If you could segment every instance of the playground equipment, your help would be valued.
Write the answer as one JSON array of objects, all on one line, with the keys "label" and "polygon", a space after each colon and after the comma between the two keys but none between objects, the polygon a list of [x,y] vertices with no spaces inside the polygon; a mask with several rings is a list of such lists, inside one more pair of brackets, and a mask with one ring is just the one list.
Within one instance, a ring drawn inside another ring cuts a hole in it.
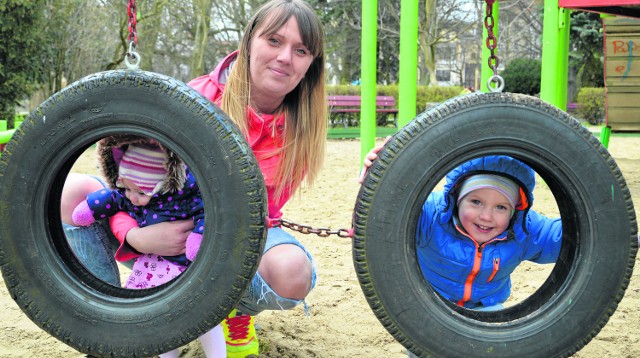
[{"label": "playground equipment", "polygon": [[[353,251],[354,265],[362,289],[372,310],[383,325],[400,343],[419,356],[456,357],[469,355],[495,357],[568,357],[586,345],[606,323],[622,297],[631,277],[638,247],[636,217],[628,188],[614,161],[596,138],[575,119],[555,107],[530,96],[505,93],[475,93],[450,100],[420,115],[400,130],[384,147],[368,173],[358,195],[355,210]],[[496,312],[483,312],[462,308],[440,297],[424,278],[417,261],[416,230],[422,205],[438,183],[450,170],[471,159],[496,154],[510,155],[526,163],[540,175],[555,197],[562,218],[563,240],[560,256],[545,283],[523,302]]]},{"label": "playground equipment", "polygon": [[[636,0],[544,0],[543,44],[541,82],[541,99],[563,110],[567,110],[568,46],[570,23],[570,10],[589,11],[640,19],[640,1]],[[417,76],[416,72],[417,50],[417,30],[418,0],[401,0],[399,99],[398,127],[402,127],[416,116],[415,105]],[[362,94],[362,118],[375,118],[376,53],[377,33],[377,0],[363,2],[362,13],[362,57],[361,62]],[[361,124],[361,159],[375,146],[375,122],[363,120]],[[479,90],[486,92],[490,90],[484,86],[493,73],[484,65],[481,71],[483,87]],[[493,2],[494,32],[498,29],[499,1]],[[607,146],[610,128],[605,126],[600,135],[601,141]],[[491,55],[489,49],[484,49],[482,55],[482,63],[487,63]],[[487,38],[486,28],[483,38]]]},{"label": "playground equipment", "polygon": [[[358,279],[369,304],[381,323],[397,340],[414,353],[427,356],[462,356],[472,353],[496,357],[526,356],[531,357],[570,356],[579,350],[601,330],[622,297],[630,279],[638,247],[637,224],[632,201],[626,184],[614,161],[598,140],[576,120],[557,108],[566,109],[567,91],[569,11],[558,6],[557,0],[547,0],[544,4],[544,18],[541,99],[511,94],[476,94],[455,98],[427,111],[410,121],[415,114],[415,103],[399,102],[399,126],[405,125],[384,147],[368,173],[359,193],[355,210],[353,256]],[[550,187],[560,210],[563,224],[563,245],[561,254],[550,276],[538,290],[524,302],[494,313],[485,313],[461,308],[440,298],[425,280],[416,259],[415,235],[420,208],[429,194],[449,170],[470,159],[492,154],[510,155],[530,165]],[[364,17],[375,16],[376,1],[367,8],[363,6],[362,113],[372,108],[375,84],[375,49],[367,53],[364,45],[376,36],[375,22]],[[401,24],[401,45],[400,68],[406,68],[417,57],[415,29]],[[400,97],[415,98],[415,71],[400,72]],[[375,134],[362,122],[362,159],[373,146]],[[417,2],[405,0],[401,2],[401,16],[417,16]],[[609,218],[623,219],[613,227],[598,217],[601,210]],[[622,260],[601,272],[600,263],[609,260]],[[605,287],[606,294],[594,293],[592,287]],[[575,168],[575,162],[584,162],[584,169]],[[488,72],[485,65],[482,72],[485,79]],[[495,54],[489,49],[487,61]],[[487,8],[497,3],[489,0]],[[614,282],[606,282],[609,277],[615,277]]]},{"label": "playground equipment", "polygon": [[[7,287],[22,310],[45,331],[82,352],[100,356],[146,356],[169,350],[191,341],[220,322],[236,304],[257,267],[264,240],[267,207],[261,174],[248,146],[224,114],[185,85],[165,76],[132,69],[94,74],[70,86],[35,109],[13,135],[0,162],[0,264]],[[389,141],[366,176],[355,207],[353,252],[355,269],[368,302],[379,320],[397,340],[417,354],[456,355],[487,352],[494,356],[569,356],[581,348],[606,324],[629,283],[638,247],[636,218],[629,192],[620,170],[604,148],[584,127],[559,109],[533,97],[498,93],[477,93],[453,99],[416,117]],[[439,298],[420,274],[414,241],[418,209],[441,178],[454,167],[471,158],[495,154],[508,154],[530,165],[547,182],[556,198],[566,227],[560,259],[544,285],[523,303],[492,314],[462,309]],[[80,154],[99,138],[117,133],[131,133],[153,138],[168,146],[187,163],[201,183],[209,240],[204,240],[198,261],[175,281],[161,288],[131,291],[103,283],[90,274],[75,257],[65,239],[60,221],[60,196],[65,177]],[[587,156],[590,160],[580,167],[574,164]],[[167,321],[175,328],[166,333]],[[366,105],[363,87],[363,119]],[[180,132],[172,125],[181,122]]]},{"label": "playground equipment", "polygon": [[600,13],[602,14],[619,15],[627,17],[631,17],[640,18],[640,2],[636,0],[558,0],[558,5],[563,8]]},{"label": "playground equipment", "polygon": [[13,134],[15,131],[15,129],[11,129],[13,130],[8,130],[0,131],[0,152],[2,152],[3,151],[6,144],[10,140],[13,135]]},{"label": "playground equipment", "polygon": [[25,113],[26,114],[22,114],[21,113],[20,120],[16,120],[14,123],[14,129],[7,129],[7,121],[5,120],[0,120],[0,155],[2,151],[3,151],[6,144],[11,138],[14,132],[15,132],[15,128],[18,128],[27,114]]}]

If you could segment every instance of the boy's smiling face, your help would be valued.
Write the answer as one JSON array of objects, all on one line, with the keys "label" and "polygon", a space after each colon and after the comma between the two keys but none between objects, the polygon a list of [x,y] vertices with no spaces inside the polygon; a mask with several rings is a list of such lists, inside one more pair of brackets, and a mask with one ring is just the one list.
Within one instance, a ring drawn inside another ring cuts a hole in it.
[{"label": "boy's smiling face", "polygon": [[472,191],[463,197],[458,206],[458,218],[465,231],[479,243],[485,243],[496,237],[507,229],[514,209],[504,195],[493,189],[487,188],[483,188]]}]

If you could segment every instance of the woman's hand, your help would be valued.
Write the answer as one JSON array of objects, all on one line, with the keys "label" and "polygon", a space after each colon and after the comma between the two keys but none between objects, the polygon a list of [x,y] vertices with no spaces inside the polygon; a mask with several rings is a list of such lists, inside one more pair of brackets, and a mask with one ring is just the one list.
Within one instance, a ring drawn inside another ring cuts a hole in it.
[{"label": "woman's hand", "polygon": [[373,163],[377,158],[379,153],[387,142],[390,140],[391,136],[387,136],[384,141],[380,144],[376,145],[365,157],[363,161],[363,168],[361,172],[358,180],[359,184],[363,183],[366,173]]},{"label": "woman's hand", "polygon": [[163,256],[171,256],[184,254],[186,250],[186,241],[187,237],[192,231],[194,227],[193,220],[183,220],[179,221],[164,222],[151,225],[141,228],[133,228],[126,233],[126,240],[129,245],[140,253],[151,253]]}]

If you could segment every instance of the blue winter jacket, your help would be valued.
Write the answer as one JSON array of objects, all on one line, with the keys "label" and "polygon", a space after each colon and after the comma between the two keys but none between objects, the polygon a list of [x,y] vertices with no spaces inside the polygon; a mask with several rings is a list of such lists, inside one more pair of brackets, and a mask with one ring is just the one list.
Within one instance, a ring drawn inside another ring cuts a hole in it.
[{"label": "blue winter jacket", "polygon": [[[539,263],[555,263],[561,247],[562,227],[560,219],[550,219],[529,209],[533,203],[533,191],[535,184],[535,172],[523,163],[513,158],[505,156],[489,156],[475,159],[460,165],[447,175],[444,191],[431,193],[423,206],[417,229],[417,254],[422,272],[433,288],[445,298],[468,308],[497,305],[507,300],[511,290],[511,274],[522,261],[527,260]],[[464,233],[461,225],[457,229],[457,209],[456,205],[457,191],[462,180],[468,176],[482,173],[489,173],[505,175],[521,185],[521,205],[517,208],[506,231],[495,238],[481,245]],[[522,199],[523,194],[527,200]]]}]

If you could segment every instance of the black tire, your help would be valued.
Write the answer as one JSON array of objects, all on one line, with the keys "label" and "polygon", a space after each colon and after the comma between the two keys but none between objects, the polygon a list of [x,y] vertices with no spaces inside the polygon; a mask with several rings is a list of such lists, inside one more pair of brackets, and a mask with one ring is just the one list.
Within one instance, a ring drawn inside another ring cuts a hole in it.
[{"label": "black tire", "polygon": [[[636,218],[631,197],[623,176],[612,157],[594,136],[569,115],[533,97],[504,93],[460,96],[422,114],[403,128],[387,143],[370,169],[360,190],[355,207],[353,257],[358,279],[370,306],[381,323],[404,346],[419,356],[459,357],[466,356],[514,357],[567,357],[578,351],[598,333],[614,312],[630,280],[638,247]],[[493,154],[510,155],[530,165],[547,183],[556,199],[563,222],[563,244],[560,257],[545,283],[531,296],[517,305],[495,312],[481,312],[463,309],[443,300],[432,290],[420,271],[416,256],[415,233],[421,206],[440,179],[456,166],[473,158]]]},{"label": "black tire", "polygon": [[[219,323],[235,307],[256,271],[266,237],[267,204],[264,183],[254,156],[239,131],[222,111],[184,83],[162,75],[140,71],[108,71],[89,76],[73,84],[51,97],[28,116],[7,145],[0,160],[0,265],[7,288],[21,309],[41,328],[78,351],[96,356],[150,356],[171,350],[193,340]],[[64,181],[73,163],[89,146],[105,136],[124,133],[141,135],[160,141],[181,157],[194,173],[202,192],[206,219],[205,236],[196,261],[179,277],[166,285],[146,290],[127,290],[104,283],[93,276],[76,259],[65,239],[60,220],[60,197]]]}]

